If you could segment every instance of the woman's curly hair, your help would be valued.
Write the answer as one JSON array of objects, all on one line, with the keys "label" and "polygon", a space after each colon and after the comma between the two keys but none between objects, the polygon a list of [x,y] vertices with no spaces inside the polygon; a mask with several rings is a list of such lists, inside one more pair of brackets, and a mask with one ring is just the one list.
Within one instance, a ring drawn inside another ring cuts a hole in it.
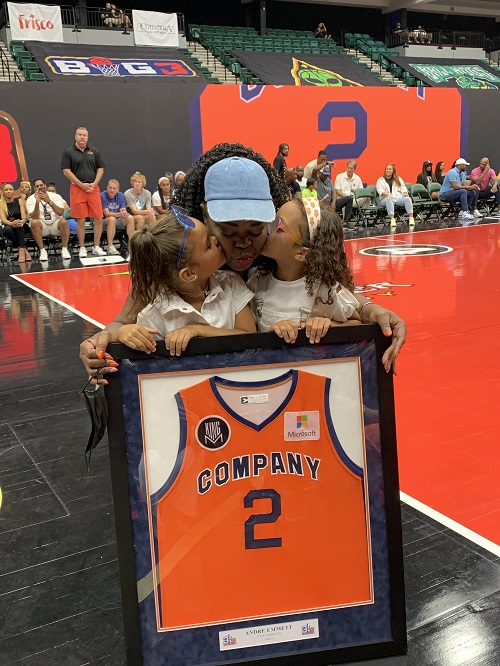
[{"label": "woman's curly hair", "polygon": [[175,190],[171,203],[181,206],[189,211],[190,215],[203,221],[203,214],[201,206],[205,199],[204,180],[208,169],[214,164],[223,159],[231,157],[241,157],[249,159],[257,163],[264,169],[269,180],[270,190],[276,210],[288,200],[287,190],[284,181],[278,176],[269,163],[262,155],[238,143],[219,143],[199,157],[186,173],[185,180]]},{"label": "woman's curly hair", "polygon": [[345,251],[344,244],[343,224],[339,215],[327,204],[320,204],[321,222],[312,239],[308,239],[309,227],[306,212],[301,200],[295,199],[301,211],[301,217],[300,228],[302,239],[308,243],[309,250],[304,265],[305,270],[306,286],[309,295],[313,295],[317,289],[319,284],[325,285],[328,289],[328,296],[326,301],[319,299],[326,304],[332,304],[334,295],[332,290],[337,282],[342,286],[353,292],[355,287],[353,277]]}]

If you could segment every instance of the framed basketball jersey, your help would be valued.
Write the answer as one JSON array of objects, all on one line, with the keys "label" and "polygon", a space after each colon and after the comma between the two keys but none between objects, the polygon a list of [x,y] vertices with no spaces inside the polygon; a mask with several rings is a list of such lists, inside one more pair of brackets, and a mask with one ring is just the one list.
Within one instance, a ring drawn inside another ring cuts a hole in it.
[{"label": "framed basketball jersey", "polygon": [[385,341],[369,326],[339,333],[334,328],[319,345],[302,344],[286,345],[265,334],[206,340],[186,356],[146,358],[119,347],[112,354],[121,359],[119,380],[110,385],[110,443],[129,664],[195,666],[279,660],[289,664],[329,664],[383,656],[389,665],[403,663],[405,648],[404,597],[391,378],[384,373],[380,359]]}]

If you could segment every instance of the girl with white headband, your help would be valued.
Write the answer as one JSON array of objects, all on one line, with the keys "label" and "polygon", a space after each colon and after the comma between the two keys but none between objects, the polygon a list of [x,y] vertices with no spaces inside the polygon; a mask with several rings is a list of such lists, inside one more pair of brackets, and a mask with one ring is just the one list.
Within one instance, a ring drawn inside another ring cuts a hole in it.
[{"label": "girl with white headband", "polygon": [[351,292],[354,288],[353,278],[344,249],[344,240],[342,222],[337,214],[328,206],[321,206],[317,199],[310,198],[301,200],[295,199],[285,204],[279,209],[277,218],[270,226],[268,239],[261,254],[273,260],[273,266],[253,268],[247,286],[255,293],[253,308],[259,332],[273,331],[287,342],[295,342],[299,329],[304,328],[311,343],[318,342],[335,322],[360,321],[360,304]]}]

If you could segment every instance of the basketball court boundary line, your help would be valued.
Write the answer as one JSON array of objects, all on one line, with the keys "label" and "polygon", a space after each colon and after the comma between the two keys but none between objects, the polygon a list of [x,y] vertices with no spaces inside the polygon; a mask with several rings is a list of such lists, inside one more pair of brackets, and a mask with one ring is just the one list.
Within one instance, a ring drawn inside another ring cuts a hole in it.
[{"label": "basketball court boundary line", "polygon": [[99,328],[104,330],[105,325],[95,320],[68,304],[27,282],[18,276],[16,275],[11,275],[10,277],[16,280],[20,283],[29,288],[39,293],[45,297],[62,306],[78,316]]},{"label": "basketball court boundary line", "polygon": [[[474,225],[450,227],[439,229],[431,229],[414,231],[403,231],[391,234],[392,233],[360,238],[356,238],[348,239],[344,238],[344,242],[347,243],[364,240],[374,240],[378,238],[382,238],[384,239],[389,238],[396,240],[395,236],[400,235],[416,234],[421,235],[419,234],[442,232],[469,229],[473,229],[488,226],[498,226],[500,222],[489,222],[487,223]],[[399,242],[405,242],[404,240]]]},{"label": "basketball court boundary line", "polygon": [[437,522],[463,537],[495,555],[500,557],[500,546],[454,520],[437,511],[408,495],[400,490],[400,500]]}]

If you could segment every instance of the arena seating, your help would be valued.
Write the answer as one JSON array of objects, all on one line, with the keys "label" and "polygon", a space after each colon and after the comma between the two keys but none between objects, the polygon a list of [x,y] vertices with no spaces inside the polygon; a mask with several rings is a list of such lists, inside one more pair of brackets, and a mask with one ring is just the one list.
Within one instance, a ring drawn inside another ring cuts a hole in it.
[{"label": "arena seating", "polygon": [[361,54],[369,59],[371,63],[372,71],[374,66],[378,65],[380,73],[383,70],[389,73],[394,77],[399,78],[406,86],[425,86],[426,84],[416,77],[411,75],[389,60],[387,56],[397,56],[398,52],[386,46],[384,42],[371,38],[367,33],[346,33],[344,37],[344,41],[346,48],[352,50],[357,54]]},{"label": "arena seating", "polygon": [[263,52],[318,54],[345,54],[346,50],[331,39],[321,40],[316,39],[313,32],[275,29],[268,29],[265,37],[261,37],[255,29],[251,28],[201,25],[190,25],[189,30],[190,40],[198,42],[229,69],[232,73],[240,77],[241,82],[247,84],[261,84],[262,82],[257,76],[248,70],[235,58],[231,55],[231,51],[236,49]]},{"label": "arena seating", "polygon": [[13,40],[9,44],[9,49],[20,70],[22,71],[26,81],[47,81],[47,79],[40,69],[38,65],[29,51],[25,49],[25,42]]}]

